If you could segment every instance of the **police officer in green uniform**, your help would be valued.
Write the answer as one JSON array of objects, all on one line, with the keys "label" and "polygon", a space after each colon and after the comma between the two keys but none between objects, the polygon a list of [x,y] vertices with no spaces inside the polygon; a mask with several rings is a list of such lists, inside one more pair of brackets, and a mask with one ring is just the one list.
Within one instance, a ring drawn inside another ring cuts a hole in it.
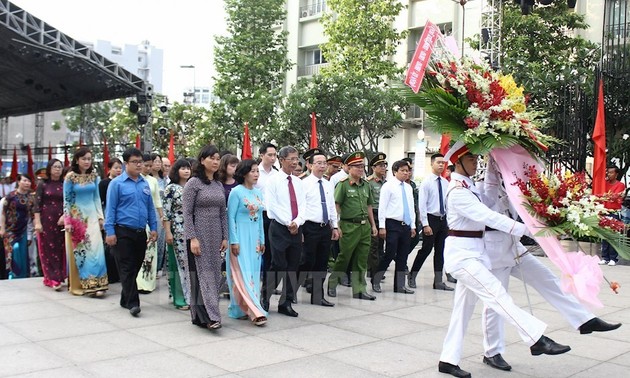
[{"label": "police officer in green uniform", "polygon": [[362,177],[364,173],[365,165],[364,160],[366,155],[362,152],[356,152],[349,155],[344,162],[348,167],[348,177],[340,181],[335,189],[335,201],[340,220],[339,225],[341,238],[339,242],[340,252],[333,267],[333,271],[329,279],[328,290],[328,295],[336,298],[336,288],[341,277],[350,265],[352,273],[351,284],[354,299],[375,300],[375,296],[368,294],[365,276],[367,268],[367,258],[370,250],[371,238],[378,234],[372,210],[373,198],[370,186]]},{"label": "police officer in green uniform", "polygon": [[[370,185],[374,201],[372,206],[374,219],[378,219],[378,212],[380,193],[381,188],[385,181],[387,170],[386,154],[382,153],[378,153],[370,160],[370,164],[373,173],[365,179]],[[374,275],[378,270],[380,260],[384,254],[384,239],[377,237],[372,237],[370,251],[368,258],[368,273],[369,277],[374,277]]]}]

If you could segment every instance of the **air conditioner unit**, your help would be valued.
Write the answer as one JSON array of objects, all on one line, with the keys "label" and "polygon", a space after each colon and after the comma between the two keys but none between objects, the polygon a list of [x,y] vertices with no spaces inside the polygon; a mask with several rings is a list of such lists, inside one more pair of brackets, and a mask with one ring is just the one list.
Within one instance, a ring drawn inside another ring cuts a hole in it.
[{"label": "air conditioner unit", "polygon": [[301,18],[304,18],[309,16],[309,14],[307,10],[303,10],[301,14]]}]

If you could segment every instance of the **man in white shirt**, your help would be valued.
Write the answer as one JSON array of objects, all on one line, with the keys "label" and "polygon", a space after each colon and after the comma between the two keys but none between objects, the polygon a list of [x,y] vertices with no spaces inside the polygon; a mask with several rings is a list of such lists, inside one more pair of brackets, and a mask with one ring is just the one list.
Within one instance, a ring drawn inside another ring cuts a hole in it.
[{"label": "man in white shirt", "polygon": [[326,156],[320,148],[314,148],[304,153],[303,157],[311,167],[311,173],[301,181],[304,187],[306,203],[304,216],[305,222],[303,228],[304,241],[301,262],[298,276],[302,282],[306,275],[310,274],[312,282],[311,291],[311,304],[333,307],[334,304],[325,299],[323,287],[327,272],[327,264],[330,251],[331,240],[339,240],[339,234],[337,220],[337,213],[334,198],[334,190],[331,183],[322,176],[327,168]]},{"label": "man in white shirt", "polygon": [[448,286],[443,282],[444,250],[444,244],[448,231],[448,226],[446,217],[445,198],[448,182],[445,178],[441,177],[444,170],[445,164],[443,155],[438,153],[431,156],[431,165],[432,173],[425,177],[419,187],[419,196],[418,203],[420,220],[422,225],[423,239],[422,246],[417,254],[409,274],[408,283],[411,288],[416,288],[416,278],[423,264],[434,248],[433,267],[434,265],[434,278],[433,289],[438,290],[442,290],[453,291],[454,289]]},{"label": "man in white shirt", "polygon": [[514,325],[523,341],[530,346],[531,355],[549,354],[554,355],[568,352],[571,347],[559,344],[543,335],[547,325],[517,306],[496,277],[489,270],[489,261],[484,252],[483,236],[485,228],[489,227],[519,237],[525,234],[530,234],[525,225],[489,209],[480,200],[481,194],[470,177],[476,172],[478,156],[471,154],[466,145],[458,141],[447,154],[447,159],[455,164],[455,172],[452,173],[446,196],[449,232],[445,245],[445,268],[458,280],[454,296],[453,310],[438,366],[438,371],[458,377],[471,377],[471,374],[461,369],[458,365],[462,354],[463,339],[478,298],[504,319]]},{"label": "man in white shirt", "polygon": [[[278,171],[274,166],[277,157],[276,146],[270,143],[264,143],[259,149],[259,157],[260,161],[259,168],[259,179],[255,186],[256,188],[260,189],[263,195],[263,199],[265,199],[265,188],[266,184]],[[261,267],[263,287],[265,282],[267,282],[267,274],[271,266],[271,251],[270,240],[268,232],[271,221],[268,216],[266,209],[263,212],[263,227],[265,242],[265,250],[268,252],[263,254],[262,259],[262,267]],[[264,298],[264,292],[260,298]]]},{"label": "man in white shirt", "polygon": [[281,169],[265,185],[265,200],[268,216],[272,220],[268,231],[271,247],[271,268],[268,273],[266,282],[263,282],[263,298],[261,302],[264,308],[268,310],[270,297],[280,282],[283,281],[283,287],[278,306],[278,312],[288,316],[297,317],[298,313],[294,311],[291,305],[295,297],[294,285],[297,281],[297,273],[302,253],[302,228],[306,205],[305,191],[301,180],[292,174],[299,160],[298,152],[293,146],[284,146],[278,153]]},{"label": "man in white shirt", "polygon": [[385,254],[381,260],[377,272],[372,279],[373,292],[381,292],[380,282],[391,261],[395,259],[394,292],[407,294],[411,294],[415,292],[405,287],[405,269],[411,240],[416,234],[416,223],[412,190],[411,186],[405,182],[409,174],[409,167],[406,161],[398,160],[392,166],[393,178],[385,182],[380,190],[378,215],[379,231],[379,237],[386,240],[385,249]]},{"label": "man in white shirt", "polygon": [[[349,173],[349,167],[344,163],[339,171],[330,177],[330,181],[332,184],[334,189],[338,183],[340,181],[348,177]],[[347,153],[342,156],[342,161],[345,162],[351,154]]]}]

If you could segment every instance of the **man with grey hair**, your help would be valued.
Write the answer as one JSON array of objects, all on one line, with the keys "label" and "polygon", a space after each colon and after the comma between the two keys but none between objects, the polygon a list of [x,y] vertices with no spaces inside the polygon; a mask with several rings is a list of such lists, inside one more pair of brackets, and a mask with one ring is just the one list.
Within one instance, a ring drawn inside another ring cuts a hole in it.
[{"label": "man with grey hair", "polygon": [[268,216],[271,221],[269,228],[269,236],[271,247],[271,267],[266,282],[263,282],[263,296],[261,303],[264,309],[268,310],[271,295],[281,281],[283,281],[283,287],[278,306],[278,312],[288,316],[297,317],[298,313],[294,311],[291,305],[295,297],[294,285],[297,285],[297,273],[302,252],[302,226],[305,222],[306,198],[302,180],[292,174],[299,160],[298,152],[293,146],[286,146],[279,149],[278,156],[281,168],[266,184],[265,199]]}]

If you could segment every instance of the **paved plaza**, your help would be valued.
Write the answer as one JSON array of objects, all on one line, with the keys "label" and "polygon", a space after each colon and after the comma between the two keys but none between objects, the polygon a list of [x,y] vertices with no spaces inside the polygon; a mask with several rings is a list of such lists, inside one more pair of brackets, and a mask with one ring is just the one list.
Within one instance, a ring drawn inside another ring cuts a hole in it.
[{"label": "paved plaza", "polygon": [[[391,286],[393,275],[390,271],[375,302],[352,299],[350,289],[339,286],[334,309],[310,305],[308,295],[301,289],[294,309],[300,313],[297,319],[276,313],[277,296],[273,296],[269,321],[265,327],[256,327],[248,321],[231,319],[226,316],[227,300],[222,299],[223,329],[213,332],[191,325],[189,311],[175,310],[169,301],[166,279],[161,277],[156,292],[141,296],[142,312],[139,318],[134,318],[118,305],[120,284],[113,284],[104,298],[75,297],[66,292],[55,292],[43,286],[40,278],[0,281],[0,377],[250,377],[449,377],[437,372],[437,365],[452,306],[452,292],[431,290],[432,274],[430,265],[423,268],[418,279],[419,288],[414,295],[394,294]],[[630,266],[604,267],[606,277],[621,283],[621,291],[616,295],[604,286],[600,298],[606,306],[594,312],[607,321],[626,323],[616,331],[583,335],[569,327],[568,323],[536,293],[529,293],[534,314],[548,324],[546,335],[561,343],[570,345],[573,349],[565,355],[532,357],[512,327],[507,327],[507,350],[503,357],[514,367],[511,372],[498,371],[483,364],[479,303],[467,335],[461,367],[476,377],[584,377],[626,377],[630,366]],[[511,292],[519,306],[528,307],[524,286],[513,278]],[[545,264],[551,266],[548,259],[540,258]]]}]

